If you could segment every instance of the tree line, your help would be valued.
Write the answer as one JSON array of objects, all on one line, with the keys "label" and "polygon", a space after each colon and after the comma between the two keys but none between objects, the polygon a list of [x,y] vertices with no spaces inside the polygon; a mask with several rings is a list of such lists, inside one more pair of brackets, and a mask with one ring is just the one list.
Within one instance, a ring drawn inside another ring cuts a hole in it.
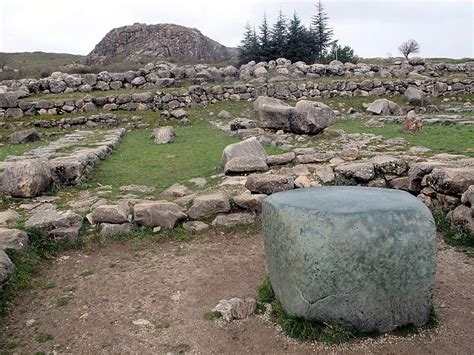
[{"label": "tree line", "polygon": [[329,18],[321,1],[316,4],[317,12],[311,19],[310,27],[306,28],[295,11],[291,18],[287,19],[281,10],[275,23],[271,27],[264,13],[262,24],[258,28],[258,34],[255,28],[247,24],[243,38],[239,47],[240,50],[239,59],[241,63],[247,63],[253,60],[258,61],[267,61],[279,58],[285,58],[291,60],[292,62],[301,61],[308,63],[328,63],[333,60],[337,59],[343,62],[349,62],[356,63],[358,59],[351,47],[339,45],[337,40],[333,39],[333,30],[329,25]]}]

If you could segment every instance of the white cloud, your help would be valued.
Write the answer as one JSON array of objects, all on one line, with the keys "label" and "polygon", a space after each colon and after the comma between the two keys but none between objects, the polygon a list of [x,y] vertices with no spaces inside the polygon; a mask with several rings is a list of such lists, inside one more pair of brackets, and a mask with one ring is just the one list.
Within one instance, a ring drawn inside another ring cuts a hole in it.
[{"label": "white cloud", "polygon": [[[200,29],[204,34],[228,46],[238,46],[246,21],[258,26],[265,11],[271,22],[275,19],[280,8],[289,16],[295,9],[307,24],[315,10],[316,0],[277,1],[267,0],[244,0],[236,1],[202,0],[197,1],[173,0],[116,0],[112,1],[86,0],[72,3],[64,0],[0,0],[0,51],[31,51],[35,50],[87,54],[104,35],[112,28],[139,22],[152,23],[175,23]],[[421,43],[422,55],[441,57],[474,57],[474,18],[473,1],[469,0],[324,0],[336,37],[344,44],[349,44],[362,56],[384,56],[388,53],[396,54],[399,43],[409,38],[415,38]]]}]

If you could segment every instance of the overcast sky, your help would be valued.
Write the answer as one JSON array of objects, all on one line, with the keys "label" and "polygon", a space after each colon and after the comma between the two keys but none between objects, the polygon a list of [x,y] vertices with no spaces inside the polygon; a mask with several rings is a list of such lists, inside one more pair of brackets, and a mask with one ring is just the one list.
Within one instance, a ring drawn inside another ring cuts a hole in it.
[{"label": "overcast sky", "polygon": [[[148,24],[165,23],[174,23],[199,29],[206,35],[227,46],[238,46],[247,22],[258,26],[265,11],[270,22],[274,21],[280,9],[289,17],[295,10],[307,25],[314,13],[316,0],[281,1],[277,0],[191,0],[82,0],[78,1],[56,0],[0,0],[0,51],[13,52],[34,51],[60,52],[86,55],[110,29],[139,22]],[[421,45],[420,55],[427,57],[474,57],[474,0],[322,0],[330,18],[330,23],[340,44],[347,44],[354,48],[357,54],[364,57],[396,56],[398,45],[403,41],[414,37]]]}]

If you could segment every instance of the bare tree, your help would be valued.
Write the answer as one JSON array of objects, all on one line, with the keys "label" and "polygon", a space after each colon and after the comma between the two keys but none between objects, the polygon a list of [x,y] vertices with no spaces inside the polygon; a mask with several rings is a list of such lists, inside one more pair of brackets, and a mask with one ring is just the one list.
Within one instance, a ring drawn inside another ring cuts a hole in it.
[{"label": "bare tree", "polygon": [[399,48],[399,50],[404,56],[407,60],[409,55],[414,53],[418,53],[420,49],[420,47],[416,40],[411,39],[407,41],[402,43]]}]

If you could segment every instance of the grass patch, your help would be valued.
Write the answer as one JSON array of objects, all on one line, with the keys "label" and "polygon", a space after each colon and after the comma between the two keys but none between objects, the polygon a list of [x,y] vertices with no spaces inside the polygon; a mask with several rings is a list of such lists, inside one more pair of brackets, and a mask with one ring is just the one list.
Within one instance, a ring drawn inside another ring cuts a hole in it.
[{"label": "grass patch", "polygon": [[342,129],[348,133],[370,133],[383,136],[387,139],[400,137],[405,139],[411,146],[424,146],[431,149],[435,153],[444,153],[461,154],[469,156],[474,156],[473,138],[474,136],[474,126],[424,126],[422,132],[414,134],[406,133],[402,131],[401,125],[390,124],[380,128],[366,128],[364,125],[367,119],[361,120],[347,120],[336,123],[330,127],[334,129]]},{"label": "grass patch", "polygon": [[56,300],[56,307],[61,308],[59,307],[63,307],[69,304],[70,302],[70,298],[68,297],[62,297]]},{"label": "grass patch", "polygon": [[31,289],[35,287],[34,277],[39,275],[40,270],[44,263],[50,260],[61,251],[68,249],[80,247],[80,243],[75,243],[56,241],[46,241],[42,233],[35,230],[28,230],[29,242],[29,248],[23,253],[13,250],[8,250],[7,253],[12,261],[15,265],[16,269],[10,276],[3,289],[0,293],[0,317],[6,316],[11,308],[15,299],[21,290],[26,289]]},{"label": "grass patch", "polygon": [[50,333],[38,333],[35,338],[38,342],[43,343],[50,341],[54,339],[54,335]]},{"label": "grass patch", "polygon": [[0,143],[0,161],[2,161],[9,155],[21,155],[30,150],[49,144],[51,142],[48,140],[42,140],[34,142],[25,144],[13,144],[5,142],[6,143]]},{"label": "grass patch", "polygon": [[474,238],[471,237],[467,231],[466,231],[460,226],[452,222],[447,216],[444,212],[438,210],[433,212],[433,216],[435,220],[437,226],[437,230],[441,232],[446,243],[462,251],[471,257],[474,257]]},{"label": "grass patch", "polygon": [[[286,312],[279,301],[274,294],[269,277],[267,276],[262,281],[258,291],[258,298],[257,309],[260,310],[264,308],[265,304],[271,304],[271,309],[270,320],[280,326],[286,336],[302,341],[316,341],[328,344],[337,344],[346,343],[359,338],[373,338],[381,335],[381,333],[375,332],[362,332],[348,327],[336,325],[330,325],[322,322],[306,320],[300,317],[294,316]],[[428,329],[433,329],[438,326],[439,322],[438,317],[433,307],[428,323],[420,327],[413,325],[409,325],[401,327],[389,333],[398,336],[406,336],[419,333],[420,331]]]},{"label": "grass patch", "polygon": [[204,314],[204,319],[213,321],[222,318],[222,314],[220,312],[216,311],[211,311]]}]

